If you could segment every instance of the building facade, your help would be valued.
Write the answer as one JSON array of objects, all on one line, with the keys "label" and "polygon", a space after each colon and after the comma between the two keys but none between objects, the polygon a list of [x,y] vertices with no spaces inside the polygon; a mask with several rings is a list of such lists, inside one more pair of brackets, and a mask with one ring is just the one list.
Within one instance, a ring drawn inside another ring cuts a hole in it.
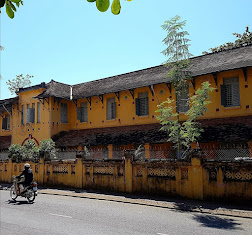
[{"label": "building facade", "polygon": [[[169,98],[176,100],[174,89],[170,81],[166,76],[168,68],[162,65],[115,76],[71,86],[54,81],[20,89],[17,97],[0,101],[0,149],[6,149],[12,144],[18,143],[23,145],[28,139],[32,139],[39,145],[40,140],[53,138],[59,148],[77,148],[82,149],[86,147],[105,149],[120,147],[129,148],[136,148],[141,144],[146,148],[157,147],[171,149],[171,144],[167,142],[167,134],[159,131],[160,125],[155,117],[157,105]],[[252,46],[247,46],[221,52],[204,55],[192,58],[190,69],[193,77],[193,81],[188,81],[188,88],[183,92],[177,109],[180,113],[182,121],[186,119],[184,113],[188,108],[185,99],[192,96],[204,81],[209,81],[212,87],[217,88],[210,94],[212,103],[207,107],[208,111],[200,120],[205,131],[199,141],[202,146],[214,144],[218,145],[226,143],[251,145],[252,135]]]}]

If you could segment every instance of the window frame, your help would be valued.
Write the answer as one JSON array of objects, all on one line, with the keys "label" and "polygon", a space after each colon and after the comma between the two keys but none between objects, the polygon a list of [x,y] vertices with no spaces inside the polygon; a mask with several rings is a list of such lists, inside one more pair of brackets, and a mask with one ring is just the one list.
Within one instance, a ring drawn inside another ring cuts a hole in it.
[{"label": "window frame", "polygon": [[113,96],[113,98],[108,98],[107,101],[107,111],[106,111],[107,113],[106,118],[107,116],[107,120],[112,120],[116,119],[116,100]]},{"label": "window frame", "polygon": [[[227,77],[223,78],[223,83],[224,84],[220,85],[221,105],[227,108],[232,107],[239,107],[240,105],[241,100],[240,93],[240,87],[239,76],[234,76],[236,77]],[[238,93],[235,92],[238,91]]]},{"label": "window frame", "polygon": [[138,94],[138,98],[135,99],[135,103],[136,113],[137,116],[142,116],[140,117],[148,116],[149,114],[149,92],[139,92]]},{"label": "window frame", "polygon": [[189,109],[190,108],[189,105],[188,100],[189,102],[189,85],[187,82],[185,86],[184,86],[180,95],[180,98],[178,94],[176,94],[176,112],[179,113],[186,113]]},{"label": "window frame", "polygon": [[67,105],[68,107],[67,103],[61,103],[60,109],[61,113],[60,116],[62,125],[63,124],[67,124],[68,122],[68,110]]}]

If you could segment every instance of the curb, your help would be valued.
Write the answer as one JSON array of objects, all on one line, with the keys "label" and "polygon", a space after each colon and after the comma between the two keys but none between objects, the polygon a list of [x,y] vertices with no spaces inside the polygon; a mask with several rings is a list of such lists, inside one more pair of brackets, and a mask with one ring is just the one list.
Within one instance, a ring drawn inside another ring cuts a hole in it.
[{"label": "curb", "polygon": [[190,204],[186,204],[176,205],[176,203],[159,201],[154,200],[140,199],[135,199],[127,198],[122,196],[100,195],[93,193],[78,193],[68,192],[61,190],[55,190],[41,189],[40,191],[39,189],[39,194],[57,195],[62,196],[68,196],[72,197],[92,199],[126,203],[141,205],[157,207],[161,208],[165,208],[174,210],[190,212],[204,213],[213,215],[217,215],[237,217],[243,218],[252,219],[252,211],[247,211],[235,209],[228,209],[224,208],[210,209],[203,208],[202,206],[197,206]]}]

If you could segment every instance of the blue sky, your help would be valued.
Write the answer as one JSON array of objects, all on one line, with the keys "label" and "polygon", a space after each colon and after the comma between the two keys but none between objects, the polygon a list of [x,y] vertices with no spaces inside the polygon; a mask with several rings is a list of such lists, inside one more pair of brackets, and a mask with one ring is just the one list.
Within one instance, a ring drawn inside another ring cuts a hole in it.
[{"label": "blue sky", "polygon": [[6,86],[6,81],[20,74],[29,74],[34,76],[33,85],[43,82],[48,82],[52,79],[69,84],[75,84],[155,66],[163,63],[167,59],[160,52],[166,47],[161,43],[166,34],[161,27],[164,21],[176,15],[180,15],[187,23],[186,29],[190,34],[191,44],[190,51],[195,56],[200,55],[204,51],[229,41],[234,41],[233,32],[243,33],[248,24],[252,31],[252,0],[208,0],[204,1],[194,0],[179,0],[175,1],[167,0],[133,0],[129,2],[121,0],[122,9],[120,15],[114,16],[109,10],[103,14],[96,9],[95,3],[89,3],[85,0],[76,0],[72,1],[62,0],[24,0],[24,5],[19,8],[13,20],[9,19],[4,10],[1,16],[1,44],[5,49],[1,53],[1,69],[2,73],[1,90],[1,99],[12,97]]}]

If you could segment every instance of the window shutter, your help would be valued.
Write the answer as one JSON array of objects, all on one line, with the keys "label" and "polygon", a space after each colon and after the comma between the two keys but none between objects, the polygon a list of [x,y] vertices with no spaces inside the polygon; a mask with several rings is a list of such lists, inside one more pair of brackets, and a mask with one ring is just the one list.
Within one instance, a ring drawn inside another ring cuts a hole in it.
[{"label": "window shutter", "polygon": [[145,114],[148,115],[149,115],[149,101],[148,97],[145,98],[146,104],[145,103],[146,110]]},{"label": "window shutter", "polygon": [[10,116],[7,116],[9,117],[5,119],[7,119],[6,124],[6,129],[9,130],[10,130]]},{"label": "window shutter", "polygon": [[7,130],[7,118],[3,118],[2,121],[2,128],[3,130]]},{"label": "window shutter", "polygon": [[234,83],[232,89],[233,87],[232,92],[232,101],[234,102],[232,102],[234,106],[240,106],[240,96],[239,87],[239,83]]},{"label": "window shutter", "polygon": [[80,120],[81,122],[81,109],[83,108],[79,107],[77,109],[77,120]]},{"label": "window shutter", "polygon": [[111,111],[112,113],[112,108],[110,100],[108,100],[107,105],[107,120],[113,119],[112,118]]},{"label": "window shutter", "polygon": [[27,124],[31,122],[31,109],[29,108],[27,108],[26,113],[26,122]]},{"label": "window shutter", "polygon": [[220,85],[221,97],[221,105],[225,107],[226,105],[226,100],[225,89],[225,85]]},{"label": "window shutter", "polygon": [[135,99],[135,103],[136,115],[138,115],[139,117],[140,113],[140,99],[138,98]]},{"label": "window shutter", "polygon": [[31,123],[34,123],[35,121],[35,108],[31,108]]},{"label": "window shutter", "polygon": [[88,120],[88,105],[86,101],[84,104],[83,102],[83,113],[82,114],[83,118],[83,122],[87,122]]},{"label": "window shutter", "polygon": [[112,109],[111,115],[112,117],[110,118],[115,119],[116,117],[116,102],[112,102],[111,105],[111,111]]}]

